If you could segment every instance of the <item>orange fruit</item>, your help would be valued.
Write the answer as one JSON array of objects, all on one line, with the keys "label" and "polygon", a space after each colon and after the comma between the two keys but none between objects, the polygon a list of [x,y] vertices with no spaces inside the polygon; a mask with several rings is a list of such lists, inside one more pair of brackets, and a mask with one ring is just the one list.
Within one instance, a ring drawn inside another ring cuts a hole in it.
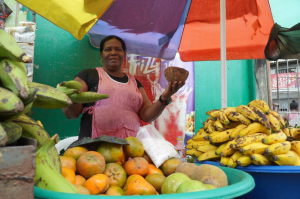
[{"label": "orange fruit", "polygon": [[76,187],[80,194],[89,195],[90,195],[90,193],[88,189],[81,185],[75,184],[74,186]]},{"label": "orange fruit", "polygon": [[76,160],[74,158],[65,156],[60,156],[61,166],[63,166],[73,170],[75,173],[76,171]]},{"label": "orange fruit", "polygon": [[123,167],[116,163],[108,163],[105,168],[104,173],[109,179],[109,186],[117,186],[122,188],[124,185],[126,181],[127,177],[127,175]]},{"label": "orange fruit", "polygon": [[123,147],[124,151],[128,157],[134,158],[135,157],[142,157],[144,153],[144,148],[141,142],[135,137],[127,137],[126,139],[129,144],[130,145],[124,145]]},{"label": "orange fruit", "polygon": [[114,196],[120,196],[125,195],[125,194],[122,188],[121,188],[117,186],[112,186],[110,187],[109,187],[105,194],[107,195]]},{"label": "orange fruit", "polygon": [[109,180],[107,176],[103,174],[98,174],[94,175],[88,179],[87,180],[84,186],[88,189],[91,195],[96,195],[105,193],[108,188],[109,188]]},{"label": "orange fruit", "polygon": [[153,162],[150,157],[145,151],[142,157],[147,160],[147,161],[149,164],[153,164]]},{"label": "orange fruit", "polygon": [[135,174],[132,175],[127,178],[127,179],[123,188],[124,192],[126,192],[129,184],[131,182],[134,180],[140,179],[144,179],[142,176]]},{"label": "orange fruit", "polygon": [[96,151],[102,154],[105,159],[106,163],[115,163],[119,161],[123,158],[123,149],[122,145],[118,144],[103,142],[99,146]]},{"label": "orange fruit", "polygon": [[163,183],[166,178],[163,174],[155,173],[148,175],[145,177],[145,180],[151,184],[156,190],[159,193],[161,193],[161,188]]},{"label": "orange fruit", "polygon": [[149,164],[144,158],[140,157],[136,157],[127,161],[124,165],[124,169],[128,175],[138,174],[139,175],[143,176],[147,175],[147,174],[149,170]]},{"label": "orange fruit", "polygon": [[167,160],[160,166],[160,168],[163,172],[165,176],[169,176],[170,174],[175,173],[176,167],[181,163],[182,163],[180,159],[176,158],[171,158]]},{"label": "orange fruit", "polygon": [[63,166],[62,167],[61,175],[66,179],[72,184],[75,184],[76,182],[75,172],[73,170]]},{"label": "orange fruit", "polygon": [[147,175],[155,173],[158,173],[164,175],[162,171],[154,165],[153,164],[149,164],[149,170],[147,174]]},{"label": "orange fruit", "polygon": [[87,179],[97,174],[102,174],[104,171],[106,163],[104,158],[99,152],[93,151],[88,151],[83,154],[78,158],[76,166],[77,168],[77,172],[81,175]]},{"label": "orange fruit", "polygon": [[129,183],[127,188],[125,192],[125,195],[136,195],[134,194],[143,195],[155,195],[156,193],[156,189],[149,183],[143,178],[144,179],[135,179],[133,180]]},{"label": "orange fruit", "polygon": [[79,175],[77,175],[75,176],[76,180],[75,185],[85,185],[83,184],[87,181],[86,180],[83,176]]},{"label": "orange fruit", "polygon": [[78,146],[76,147],[70,148],[65,151],[63,155],[63,156],[72,157],[77,161],[78,158],[84,153],[88,151],[88,149],[84,147],[80,146]]}]

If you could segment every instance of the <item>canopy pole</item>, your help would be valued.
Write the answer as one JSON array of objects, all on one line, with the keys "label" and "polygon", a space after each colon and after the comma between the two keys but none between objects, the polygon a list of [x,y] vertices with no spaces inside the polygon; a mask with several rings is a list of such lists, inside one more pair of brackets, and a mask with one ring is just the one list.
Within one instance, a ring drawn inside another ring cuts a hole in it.
[{"label": "canopy pole", "polygon": [[220,24],[221,42],[221,102],[222,108],[227,108],[227,79],[226,60],[226,0],[220,0]]}]

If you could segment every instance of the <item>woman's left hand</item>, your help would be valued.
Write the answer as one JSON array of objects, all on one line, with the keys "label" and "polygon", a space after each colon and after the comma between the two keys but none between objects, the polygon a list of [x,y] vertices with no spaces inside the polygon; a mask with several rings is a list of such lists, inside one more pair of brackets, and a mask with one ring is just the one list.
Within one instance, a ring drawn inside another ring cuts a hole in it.
[{"label": "woman's left hand", "polygon": [[169,82],[165,90],[162,94],[162,100],[166,101],[166,100],[170,99],[172,95],[176,93],[185,83],[186,82],[178,81],[179,82],[175,81],[173,83]]}]

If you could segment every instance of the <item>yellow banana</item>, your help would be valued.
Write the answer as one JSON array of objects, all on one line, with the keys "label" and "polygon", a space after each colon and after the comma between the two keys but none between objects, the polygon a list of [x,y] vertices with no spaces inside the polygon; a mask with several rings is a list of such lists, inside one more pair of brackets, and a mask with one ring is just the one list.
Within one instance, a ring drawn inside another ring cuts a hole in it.
[{"label": "yellow banana", "polygon": [[189,149],[191,150],[187,150],[186,153],[188,155],[189,155],[193,156],[198,157],[202,154],[204,153],[199,151],[198,151],[195,149]]},{"label": "yellow banana", "polygon": [[281,115],[275,111],[271,110],[270,109],[270,114],[271,114],[277,118],[277,119],[280,123],[280,125],[281,129],[282,129],[286,128],[284,119],[283,119]]},{"label": "yellow banana", "polygon": [[287,137],[291,136],[289,131],[291,130],[288,128],[284,128],[282,131],[287,135],[285,136],[289,136]]},{"label": "yellow banana", "polygon": [[37,98],[35,99],[33,103],[33,107],[44,108],[53,109],[69,107],[68,106],[73,103],[72,102],[70,98],[67,95],[53,87],[43,84],[35,82],[30,82],[28,81],[27,83],[30,88],[36,88],[38,89],[36,94]]},{"label": "yellow banana", "polygon": [[4,88],[0,87],[0,115],[12,115],[22,111],[24,108],[24,106],[20,98],[19,98],[12,92]]},{"label": "yellow banana", "polygon": [[206,152],[214,150],[215,152],[218,147],[215,146],[210,144],[208,144],[206,145],[198,146],[196,150],[202,152]]},{"label": "yellow banana", "polygon": [[297,152],[300,157],[300,141],[292,141],[291,144],[291,150],[293,150]]},{"label": "yellow banana", "polygon": [[270,109],[268,105],[265,101],[258,99],[256,100],[251,100],[253,101],[249,102],[248,107],[252,106],[255,107],[259,108],[261,110],[266,114],[269,114]]},{"label": "yellow banana", "polygon": [[192,138],[188,140],[187,143],[188,144],[193,142],[193,138]]},{"label": "yellow banana", "polygon": [[298,140],[300,137],[300,129],[298,128],[291,128],[289,131],[291,136],[295,139]]},{"label": "yellow banana", "polygon": [[227,167],[234,168],[237,166],[237,160],[243,155],[238,151],[237,151],[232,155],[231,156],[227,164]]},{"label": "yellow banana", "polygon": [[211,109],[213,110],[206,111],[206,115],[208,115],[209,116],[211,112],[218,111],[220,110],[218,109]]},{"label": "yellow banana", "polygon": [[229,125],[222,125],[226,128],[224,129],[231,129],[236,127],[240,125],[242,123],[240,122],[232,121],[231,120]]},{"label": "yellow banana", "polygon": [[236,107],[228,107],[224,109],[223,112],[227,117],[229,113],[230,114],[232,112],[236,112]]},{"label": "yellow banana", "polygon": [[281,130],[280,123],[277,118],[273,115],[272,114],[268,114],[267,116],[269,119],[271,129],[275,132],[279,132]]},{"label": "yellow banana", "polygon": [[209,144],[209,141],[194,141],[186,146],[190,145],[192,148],[197,149],[198,146],[200,146],[204,145]]},{"label": "yellow banana", "polygon": [[263,139],[262,138],[262,143],[272,145],[270,144],[278,143],[286,141],[287,137],[285,134],[286,133],[283,133],[282,131],[278,133],[274,133],[270,135],[269,135]]},{"label": "yellow banana", "polygon": [[221,153],[223,149],[227,144],[227,142],[226,142],[222,144],[216,149],[216,154],[219,155],[221,155]]},{"label": "yellow banana", "polygon": [[210,118],[214,121],[216,121],[219,115],[220,110],[219,112],[219,110],[214,110],[216,111],[213,111],[209,114]]},{"label": "yellow banana", "polygon": [[207,127],[207,129],[208,133],[212,133],[216,131],[216,130],[213,124],[213,121],[209,123]]},{"label": "yellow banana", "polygon": [[220,143],[224,142],[229,141],[229,137],[230,133],[235,129],[230,129],[226,130],[222,132],[220,132],[214,135],[209,135],[209,140],[213,143]]},{"label": "yellow banana", "polygon": [[223,166],[227,166],[228,162],[230,158],[231,157],[221,157],[220,161],[220,165]]},{"label": "yellow banana", "polygon": [[261,154],[254,154],[250,155],[250,157],[252,161],[253,164],[258,165],[271,165],[271,162],[268,158]]},{"label": "yellow banana", "polygon": [[85,103],[96,102],[96,101],[109,98],[109,95],[105,94],[102,94],[94,92],[78,92],[80,93],[76,93],[72,94],[69,96],[72,101],[76,103]]},{"label": "yellow banana", "polygon": [[236,153],[236,150],[230,147],[231,143],[236,140],[231,140],[233,141],[228,141],[224,148],[222,150],[220,155],[223,156],[229,156],[233,154],[235,151]]},{"label": "yellow banana", "polygon": [[231,140],[236,139],[239,134],[243,129],[247,128],[247,125],[243,124],[241,124],[236,127],[234,129],[230,134],[229,136],[229,140]]},{"label": "yellow banana", "polygon": [[215,129],[220,132],[221,132],[226,130],[221,122],[217,119],[218,120],[214,121],[213,126],[214,124]]},{"label": "yellow banana", "polygon": [[238,149],[245,146],[250,144],[252,143],[261,142],[262,139],[266,137],[267,137],[267,135],[263,133],[254,133],[256,134],[247,135],[243,137],[235,139],[236,140],[231,141],[230,147],[234,149]]},{"label": "yellow banana", "polygon": [[272,156],[273,160],[276,164],[281,165],[291,166],[295,165],[297,158],[296,160],[296,156],[295,153],[294,153],[290,151],[286,152],[288,153],[276,155]]},{"label": "yellow banana", "polygon": [[295,155],[296,159],[294,166],[300,166],[300,157],[297,152],[293,151],[292,149],[291,152]]},{"label": "yellow banana", "polygon": [[241,114],[245,117],[253,121],[257,122],[258,120],[258,118],[256,114],[247,106],[243,105],[239,105],[238,107],[237,105],[236,111]]},{"label": "yellow banana", "polygon": [[286,142],[276,143],[269,145],[269,147],[265,149],[265,154],[271,155],[275,155],[284,154],[288,152],[289,150],[290,152],[291,147],[291,143],[288,141],[284,141]]},{"label": "yellow banana", "polygon": [[230,125],[230,121],[229,120],[223,111],[220,111],[219,114],[219,118],[218,118],[221,123],[227,125],[227,126]]},{"label": "yellow banana", "polygon": [[266,148],[270,146],[269,145],[264,144],[260,142],[256,142],[258,143],[253,143],[240,148],[239,151],[243,154],[247,155],[258,154],[262,154],[264,153]]},{"label": "yellow banana", "polygon": [[230,112],[227,116],[229,120],[234,121],[238,121],[242,123],[243,124],[247,125],[251,124],[251,120],[247,118],[241,114],[236,112]]},{"label": "yellow banana", "polygon": [[47,139],[47,140],[43,146],[37,151],[36,156],[36,173],[34,178],[34,182],[37,187],[52,191],[68,193],[79,194],[79,192],[76,187],[72,184],[65,178],[61,175],[62,174],[53,168],[52,160],[48,153],[50,149],[52,149],[53,148],[55,144],[54,139],[55,141],[55,135],[51,138]]},{"label": "yellow banana", "polygon": [[266,128],[265,126],[260,123],[256,122],[252,123],[248,126],[240,131],[237,137],[242,137],[246,135],[250,135],[256,133],[263,133],[267,135],[270,135],[271,134],[271,130]]},{"label": "yellow banana", "polygon": [[196,135],[192,138],[192,140],[197,141],[205,141],[204,137],[210,135],[208,134],[204,131],[199,132],[199,130]]},{"label": "yellow banana", "polygon": [[27,63],[31,63],[32,61],[30,57],[28,57],[21,47],[18,44],[12,35],[11,35],[4,30],[2,29],[0,29],[0,39],[1,37],[0,44],[0,57],[4,57],[9,58],[16,61],[21,61]]},{"label": "yellow banana", "polygon": [[204,130],[207,130],[208,125],[211,121],[212,122],[211,118],[207,118],[203,123],[203,126]]},{"label": "yellow banana", "polygon": [[270,124],[269,119],[265,113],[260,109],[256,107],[252,106],[248,107],[256,114],[258,118],[258,122],[262,124],[268,129],[270,129]]},{"label": "yellow banana", "polygon": [[26,67],[24,63],[10,60],[8,59],[2,59],[0,62],[0,79],[4,87],[10,90],[18,96],[24,99],[26,99],[28,96],[29,89],[27,85],[27,76]]},{"label": "yellow banana", "polygon": [[214,159],[218,159],[222,156],[218,155],[216,155],[215,152],[215,150],[211,150],[213,151],[209,151],[202,154],[198,157],[198,161],[202,161]]},{"label": "yellow banana", "polygon": [[242,155],[236,162],[238,166],[243,166],[244,167],[249,165],[253,162],[252,161],[250,157],[250,155]]}]

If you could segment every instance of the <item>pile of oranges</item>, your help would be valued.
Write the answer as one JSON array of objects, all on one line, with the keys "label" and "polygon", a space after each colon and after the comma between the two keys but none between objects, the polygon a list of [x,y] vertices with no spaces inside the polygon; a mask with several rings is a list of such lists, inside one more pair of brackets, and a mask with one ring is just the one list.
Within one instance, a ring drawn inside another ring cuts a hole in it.
[{"label": "pile of oranges", "polygon": [[150,158],[144,150],[142,143],[136,137],[128,137],[126,139],[129,145],[122,145],[104,142],[100,144],[96,151],[88,151],[87,148],[79,146],[68,149],[60,158],[62,167],[62,175],[65,178],[77,188],[80,194],[95,195],[110,195],[114,196],[129,195],[151,195],[160,194],[162,185],[167,176],[175,172],[176,168],[181,162],[179,159],[173,158],[166,160],[159,169],[154,165]]}]

